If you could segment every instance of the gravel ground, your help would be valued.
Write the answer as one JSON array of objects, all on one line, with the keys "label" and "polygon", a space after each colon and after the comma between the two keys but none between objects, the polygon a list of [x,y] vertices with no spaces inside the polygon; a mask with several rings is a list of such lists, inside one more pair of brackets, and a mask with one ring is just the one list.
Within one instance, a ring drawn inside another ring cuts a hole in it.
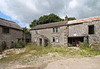
[{"label": "gravel ground", "polygon": [[[35,57],[37,56],[33,56],[30,54],[26,54],[20,57],[23,57],[23,59],[16,60],[8,62],[3,62],[1,63],[0,61],[0,69],[100,69],[100,55],[93,57],[86,57],[78,56],[78,55],[73,57],[71,56],[67,56],[69,55],[64,56],[56,52],[52,53],[45,54],[41,56]],[[26,50],[24,49],[9,49],[11,50],[6,50],[3,52],[4,53],[0,55],[0,58],[7,57],[7,54],[13,54],[11,55],[16,54],[17,54],[21,52],[23,52]],[[31,53],[36,52],[34,49],[33,51],[29,52]],[[73,49],[75,48],[70,48]],[[24,61],[24,65],[23,63]]]},{"label": "gravel ground", "polygon": [[[36,61],[37,61],[36,65],[32,60],[31,63],[33,62],[33,64],[27,65],[22,65],[17,63],[11,64],[13,63],[5,64],[0,64],[0,69],[100,69],[100,55],[93,57],[81,57],[69,58],[65,59],[57,57],[59,58],[59,60],[55,60],[55,58],[53,57],[51,58],[50,56],[49,58],[48,57],[43,56],[39,58],[38,57]],[[44,62],[44,58],[46,59],[45,61]],[[47,62],[50,61],[52,62]],[[47,59],[46,58],[47,58],[49,59]]]},{"label": "gravel ground", "polygon": [[53,62],[49,63],[45,69],[100,69],[100,55],[93,57],[89,57],[85,58],[87,57],[81,58],[70,58],[66,60],[60,60]]}]

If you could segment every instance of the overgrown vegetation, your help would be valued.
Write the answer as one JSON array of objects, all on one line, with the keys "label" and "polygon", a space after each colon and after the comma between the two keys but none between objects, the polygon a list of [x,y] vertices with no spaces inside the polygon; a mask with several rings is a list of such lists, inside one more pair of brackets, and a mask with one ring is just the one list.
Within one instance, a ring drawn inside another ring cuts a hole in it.
[{"label": "overgrown vegetation", "polygon": [[[21,41],[17,42],[16,42],[12,44],[12,48],[24,48],[26,44],[25,42]],[[1,53],[6,49],[8,49],[6,45],[6,43],[2,43],[0,46],[0,53]]]},{"label": "overgrown vegetation", "polygon": [[23,27],[24,33],[26,34],[30,34],[30,30],[26,27]]},{"label": "overgrown vegetation", "polygon": [[26,44],[25,42],[21,41],[17,42],[16,41],[13,45],[14,48],[24,48]]},{"label": "overgrown vegetation", "polygon": [[68,46],[69,47],[73,47],[73,45],[69,43]]},{"label": "overgrown vegetation", "polygon": [[7,48],[6,44],[7,43],[3,42],[2,43],[0,46],[0,52],[1,52]]},{"label": "overgrown vegetation", "polygon": [[85,49],[90,48],[88,43],[86,42],[79,42],[79,48],[81,49]]},{"label": "overgrown vegetation", "polygon": [[[72,56],[79,55],[87,57],[95,56],[96,55],[100,55],[100,50],[91,50],[88,45],[87,43],[80,43],[80,48],[82,49],[73,49],[66,47],[68,46],[61,47],[63,46],[57,46],[53,47],[49,46],[45,47],[41,46],[38,46],[34,43],[30,43],[25,46],[25,51],[21,53],[17,54],[7,57],[4,58],[0,60],[1,61],[6,61],[15,60],[22,59],[21,56],[23,56],[27,54],[31,54],[33,56],[43,56],[41,55],[46,54],[56,52],[61,54],[65,56],[67,55],[68,56]],[[85,47],[82,47],[83,46]],[[32,51],[34,52],[31,52]]]},{"label": "overgrown vegetation", "polygon": [[90,45],[92,51],[93,50],[100,50],[100,43],[95,43]]}]

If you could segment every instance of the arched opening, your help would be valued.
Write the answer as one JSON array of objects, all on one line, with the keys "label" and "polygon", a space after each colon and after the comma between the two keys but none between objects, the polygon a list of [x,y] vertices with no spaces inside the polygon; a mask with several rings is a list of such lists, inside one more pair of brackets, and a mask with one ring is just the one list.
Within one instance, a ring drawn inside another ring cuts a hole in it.
[{"label": "arched opening", "polygon": [[45,39],[44,42],[45,42],[45,46],[48,46],[49,43],[47,42],[49,42],[48,39]]},{"label": "arched opening", "polygon": [[40,41],[39,45],[42,46],[42,38],[39,39]]}]

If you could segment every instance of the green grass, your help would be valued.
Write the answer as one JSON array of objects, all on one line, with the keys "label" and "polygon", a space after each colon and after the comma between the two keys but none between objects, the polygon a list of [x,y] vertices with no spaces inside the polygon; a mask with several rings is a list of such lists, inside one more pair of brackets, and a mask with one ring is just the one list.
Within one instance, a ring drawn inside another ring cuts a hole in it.
[{"label": "green grass", "polygon": [[[41,46],[38,46],[34,43],[29,43],[31,44],[27,44],[25,47],[25,52],[24,52],[17,54],[11,55],[11,56],[0,59],[0,63],[1,62],[5,61],[4,62],[15,60],[24,59],[21,57],[27,54],[31,54],[33,56],[42,56],[44,54],[53,53],[51,52],[56,52],[64,55],[65,56],[66,55],[71,56],[80,55],[85,57],[89,57],[97,55],[100,55],[100,50],[92,50],[88,48],[86,49],[72,50],[67,47],[68,46],[61,47],[63,46],[57,46],[53,47],[49,46],[45,47]],[[35,52],[31,53],[30,52],[32,51],[35,50]],[[24,62],[30,62],[28,60]],[[54,55],[53,57],[55,57]]]}]

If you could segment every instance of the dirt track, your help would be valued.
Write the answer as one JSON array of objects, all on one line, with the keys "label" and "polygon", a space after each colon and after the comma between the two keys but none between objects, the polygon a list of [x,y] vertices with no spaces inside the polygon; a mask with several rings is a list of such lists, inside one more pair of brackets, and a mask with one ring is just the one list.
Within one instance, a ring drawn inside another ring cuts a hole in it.
[{"label": "dirt track", "polygon": [[[4,64],[0,63],[0,69],[100,69],[100,55],[93,57],[78,57],[78,56],[73,58],[71,57],[67,58],[68,56],[63,58],[59,56],[55,57],[52,57],[52,54],[51,57],[49,53],[48,55],[50,56],[44,56],[37,58],[36,62],[37,60],[37,63],[35,63],[32,61],[30,62],[34,64],[29,65],[22,65],[18,63],[14,62],[14,63],[9,62],[11,63],[2,63]],[[56,52],[55,54],[57,55]],[[58,60],[55,60],[56,59]]]},{"label": "dirt track", "polygon": [[66,60],[60,60],[53,62],[49,63],[45,69],[100,69],[100,55],[93,57],[89,57],[85,58],[87,57],[81,58],[70,58]]}]

